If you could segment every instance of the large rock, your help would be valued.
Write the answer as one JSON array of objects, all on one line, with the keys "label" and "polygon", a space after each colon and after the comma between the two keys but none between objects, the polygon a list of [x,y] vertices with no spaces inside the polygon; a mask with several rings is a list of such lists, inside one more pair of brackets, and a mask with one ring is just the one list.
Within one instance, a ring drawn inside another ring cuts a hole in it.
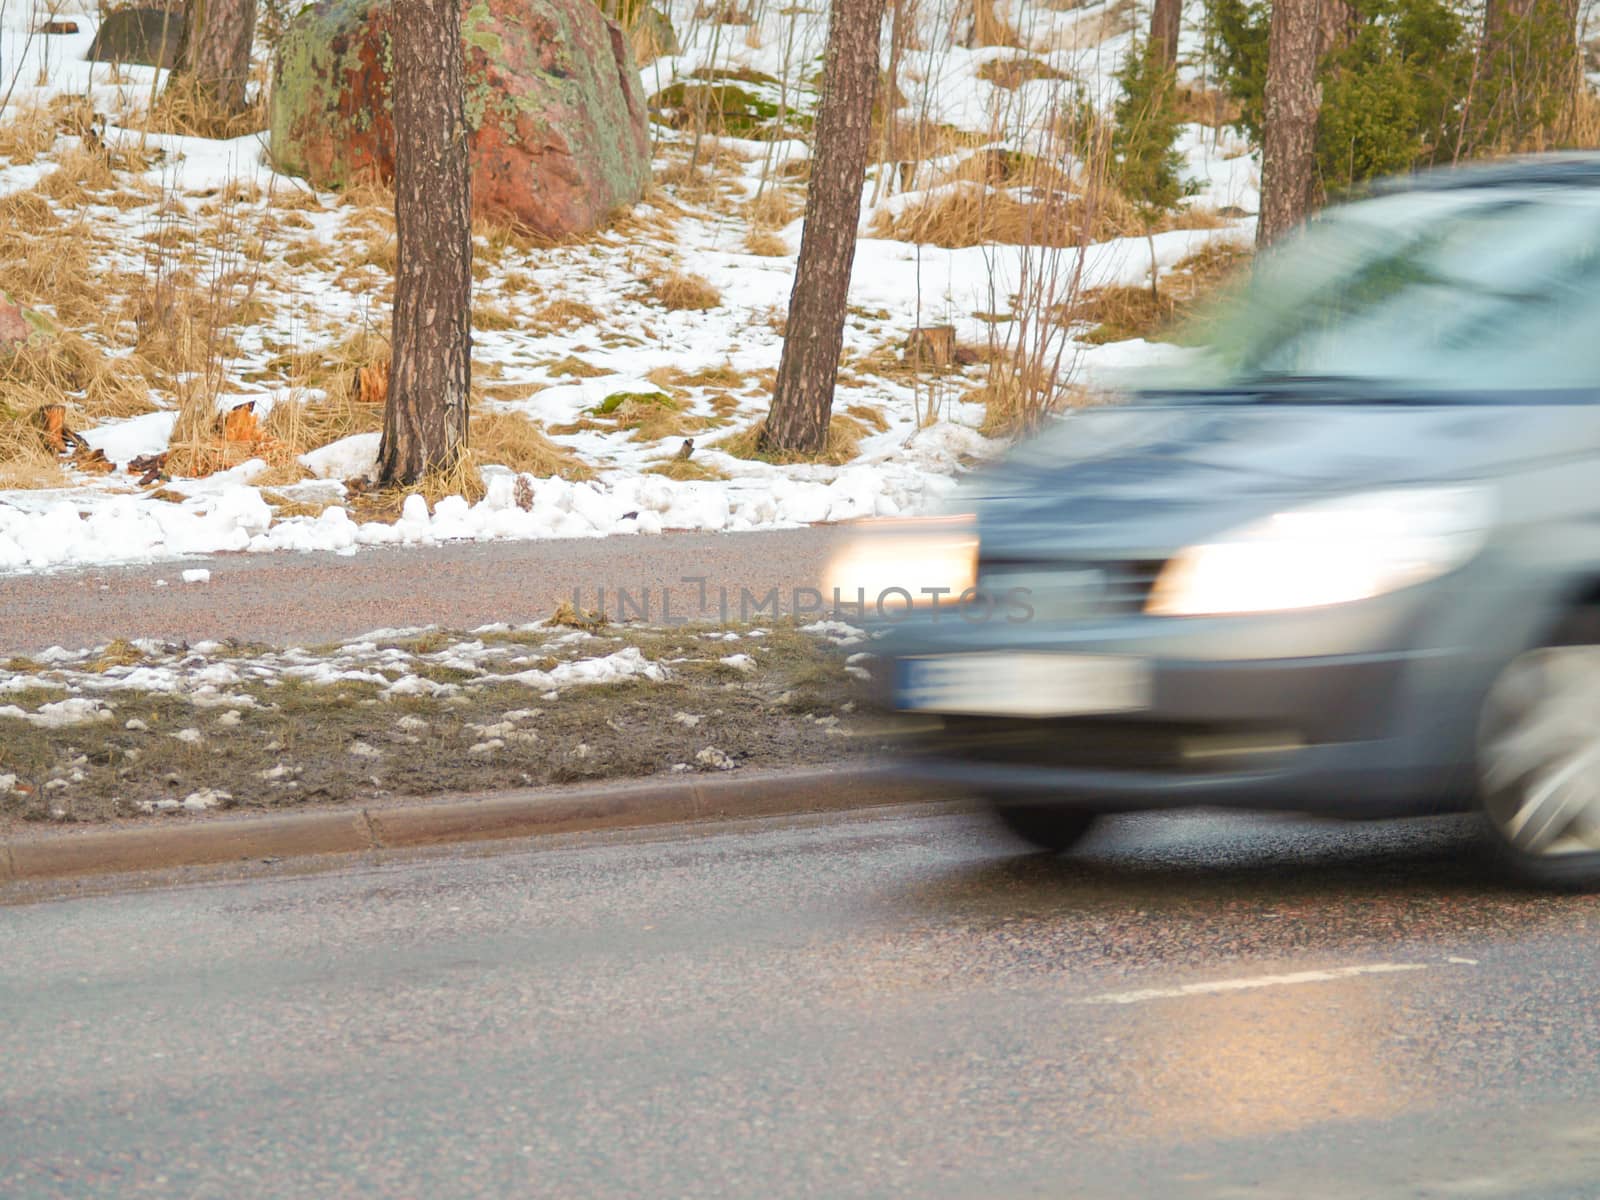
[{"label": "large rock", "polygon": [[[479,0],[466,8],[463,23],[466,63],[467,118],[471,133],[473,197],[476,212],[509,219],[550,237],[580,234],[598,227],[617,209],[639,201],[650,179],[647,115],[627,37],[588,0]],[[391,0],[318,0],[295,16],[281,44],[271,107],[271,151],[276,167],[337,188],[371,173],[386,181],[393,176],[394,139],[388,70],[393,12]]]},{"label": "large rock", "polygon": [[181,5],[174,8],[138,7],[121,9],[110,13],[99,26],[86,58],[91,61],[170,68],[176,65],[176,57],[184,25],[184,14]]}]

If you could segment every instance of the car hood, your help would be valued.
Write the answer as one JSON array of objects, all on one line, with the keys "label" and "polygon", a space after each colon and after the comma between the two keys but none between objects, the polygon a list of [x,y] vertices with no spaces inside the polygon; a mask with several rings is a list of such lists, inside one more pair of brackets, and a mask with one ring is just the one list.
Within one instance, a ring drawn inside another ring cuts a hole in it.
[{"label": "car hood", "polygon": [[1600,408],[1587,404],[1330,404],[1242,402],[1147,404],[1075,412],[965,485],[961,501],[976,505],[986,543],[1004,540],[1017,552],[1067,546],[1095,553],[1164,553],[1204,535],[1289,505],[1366,488],[1492,476],[1519,464],[1583,451],[1600,440]]}]

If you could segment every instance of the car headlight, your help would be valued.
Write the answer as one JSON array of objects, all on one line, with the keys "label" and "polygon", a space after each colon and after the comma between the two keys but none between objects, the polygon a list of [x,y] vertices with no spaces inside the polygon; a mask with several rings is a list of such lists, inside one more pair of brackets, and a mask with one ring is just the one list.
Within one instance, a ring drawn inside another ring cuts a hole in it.
[{"label": "car headlight", "polygon": [[1344,603],[1381,595],[1443,575],[1469,561],[1483,545],[1491,519],[1491,503],[1484,489],[1469,487],[1424,487],[1364,493],[1294,508],[1229,532],[1213,542],[1187,547],[1165,565],[1145,607],[1150,614],[1175,616],[1235,614],[1300,609]]},{"label": "car headlight", "polygon": [[861,522],[854,537],[831,558],[823,577],[824,596],[854,603],[861,597],[867,605],[898,609],[953,602],[976,586],[978,543],[975,518],[968,514]]}]

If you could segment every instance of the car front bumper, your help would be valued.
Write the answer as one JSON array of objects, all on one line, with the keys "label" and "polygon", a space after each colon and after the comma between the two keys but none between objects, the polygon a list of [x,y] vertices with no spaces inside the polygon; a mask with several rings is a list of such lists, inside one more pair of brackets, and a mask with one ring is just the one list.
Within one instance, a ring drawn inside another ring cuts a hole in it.
[{"label": "car front bumper", "polygon": [[[1463,809],[1473,802],[1473,737],[1483,694],[1496,673],[1529,635],[1523,621],[1463,593],[1456,583],[1319,611],[1217,619],[1136,618],[1106,625],[972,629],[924,622],[886,632],[878,695],[888,708],[900,710],[897,760],[901,773],[1013,803],[1053,803],[1106,811],[1192,806],[1291,810],[1352,817],[1407,815]],[[1148,702],[1136,712],[1039,717],[907,711],[910,693],[901,681],[911,658],[1024,649],[1032,653],[1137,656],[1148,674]]]}]

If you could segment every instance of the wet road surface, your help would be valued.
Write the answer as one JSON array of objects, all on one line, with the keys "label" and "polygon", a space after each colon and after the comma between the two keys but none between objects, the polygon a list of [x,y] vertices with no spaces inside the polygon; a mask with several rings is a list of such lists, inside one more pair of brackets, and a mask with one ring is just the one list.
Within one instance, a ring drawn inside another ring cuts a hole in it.
[{"label": "wet road surface", "polygon": [[[814,588],[841,528],[822,526],[777,531],[448,544],[433,547],[368,548],[346,558],[325,552],[221,555],[151,565],[0,576],[0,655],[36,653],[55,645],[76,648],[100,645],[116,637],[316,644],[386,628],[432,625],[460,629],[496,622],[526,623],[549,616],[558,604],[575,596],[586,609],[604,608],[611,615],[661,621],[665,602],[673,617],[718,621],[726,595],[727,616],[761,621],[759,607],[774,587],[786,611],[796,588]],[[184,569],[209,570],[209,582],[183,583]],[[617,589],[627,589],[633,608],[621,612]]]},{"label": "wet road surface", "polygon": [[1469,820],[1351,826],[1191,813],[1118,819],[1073,858],[1023,853],[972,815],[929,808],[526,843],[494,851],[363,862],[294,877],[267,875],[37,900],[0,911],[0,1196],[552,1196],[1589,1197],[1600,1195],[1600,901],[1511,891],[1492,879]]}]

